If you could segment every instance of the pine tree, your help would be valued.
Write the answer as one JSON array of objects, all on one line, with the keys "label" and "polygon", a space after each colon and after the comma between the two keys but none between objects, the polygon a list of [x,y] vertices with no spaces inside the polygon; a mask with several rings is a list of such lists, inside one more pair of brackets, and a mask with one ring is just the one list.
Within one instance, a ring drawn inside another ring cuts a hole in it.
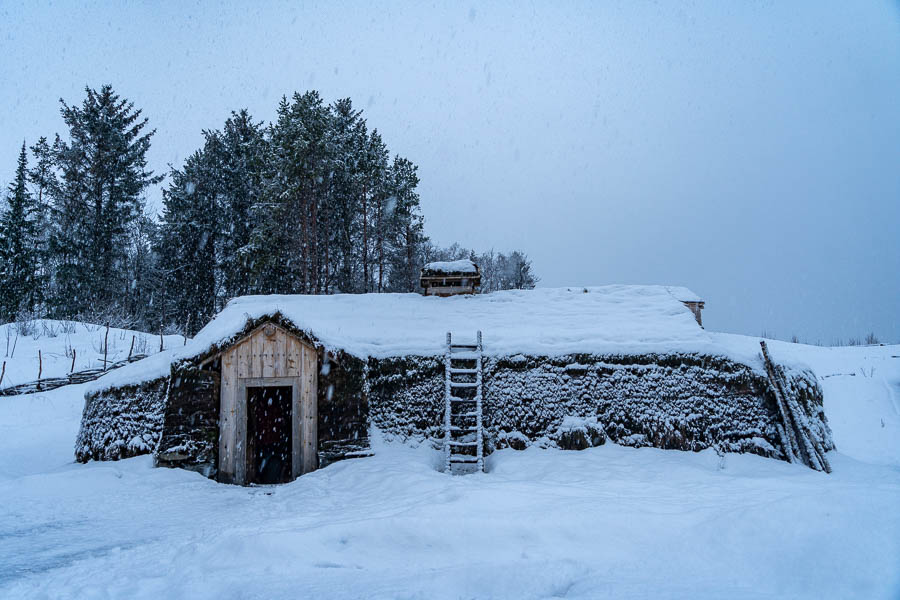
[{"label": "pine tree", "polygon": [[328,224],[323,226],[326,235],[328,256],[326,262],[328,266],[326,294],[336,291],[351,293],[361,290],[357,246],[361,237],[363,220],[360,215],[360,189],[362,163],[360,156],[368,137],[365,120],[361,118],[361,111],[353,109],[351,100],[347,98],[335,102],[331,108],[331,125],[329,129],[329,144],[332,154],[328,193],[323,212]]},{"label": "pine tree", "polygon": [[156,274],[158,255],[154,252],[153,243],[156,238],[159,225],[151,215],[146,213],[128,225],[129,242],[125,269],[130,285],[121,300],[123,315],[133,325],[146,325],[150,330],[155,320],[150,316],[155,316],[154,305],[154,296],[156,289]]},{"label": "pine tree", "polygon": [[221,225],[217,218],[219,206],[217,200],[217,165],[211,163],[212,156],[199,150],[189,157],[181,170],[172,170],[170,185],[163,191],[164,211],[157,246],[159,261],[157,281],[163,286],[154,296],[159,305],[154,313],[162,325],[189,326],[186,335],[191,335],[201,328],[216,313],[217,283],[219,272],[216,247]]},{"label": "pine tree", "polygon": [[54,227],[50,245],[56,261],[55,307],[57,312],[68,316],[88,312],[105,312],[121,308],[121,300],[132,286],[126,268],[129,246],[129,226],[144,215],[144,191],[162,179],[148,170],[146,156],[154,131],[143,132],[148,122],[134,104],[116,94],[108,84],[97,91],[86,87],[86,97],[80,106],[70,106],[61,100],[63,119],[69,129],[69,140],[59,142],[54,161],[60,174],[60,183],[54,197]]},{"label": "pine tree", "polygon": [[215,170],[216,194],[220,219],[217,234],[218,269],[221,273],[221,291],[225,299],[249,293],[251,289],[249,278],[250,269],[243,258],[251,241],[251,213],[253,205],[259,201],[262,189],[262,172],[266,159],[264,133],[261,123],[255,123],[247,110],[243,109],[226,120],[223,131],[208,135],[208,142],[205,147],[207,165]]},{"label": "pine tree", "polygon": [[365,176],[364,200],[367,204],[369,219],[367,229],[369,233],[368,240],[363,241],[364,260],[369,259],[371,277],[365,282],[365,291],[383,292],[387,270],[387,260],[390,252],[386,252],[386,246],[389,242],[394,211],[394,198],[392,191],[389,170],[389,152],[378,131],[374,130],[371,135],[365,158],[367,169]]},{"label": "pine tree", "polygon": [[418,274],[424,263],[422,259],[423,249],[427,239],[424,234],[424,220],[421,214],[419,195],[416,190],[419,182],[416,165],[404,158],[396,156],[390,170],[391,196],[390,245],[391,250],[390,263],[390,278],[389,291],[416,292],[419,286]]},{"label": "pine tree", "polygon": [[278,119],[270,128],[268,137],[270,146],[262,196],[253,210],[254,229],[248,258],[253,266],[257,291],[261,293],[318,293],[321,289],[319,246],[319,205],[327,187],[328,161],[327,129],[329,122],[328,110],[316,91],[293,95],[291,102],[283,98],[278,109]]},{"label": "pine tree", "polygon": [[[283,96],[277,111],[278,117],[276,123],[270,126],[267,135],[269,161],[267,162],[260,194],[250,208],[252,230],[243,257],[245,267],[250,274],[252,293],[285,293],[297,277],[295,260],[303,259],[299,230],[302,215],[298,209],[300,193],[296,180],[293,159],[295,152],[295,141],[301,134],[293,117],[291,103]],[[292,230],[288,236],[286,229]]]},{"label": "pine tree", "polygon": [[17,163],[15,179],[9,186],[6,211],[0,217],[0,281],[4,282],[0,290],[0,316],[5,320],[12,320],[22,311],[33,312],[37,306],[39,298],[37,275],[39,264],[39,233],[38,229],[39,211],[34,199],[27,189],[27,162],[26,147],[24,142]]},{"label": "pine tree", "polygon": [[[38,232],[38,267],[36,275],[38,294],[38,302],[42,304],[50,294],[49,289],[53,267],[50,251],[51,221],[51,209],[50,200],[57,188],[57,182],[54,163],[54,147],[49,144],[46,137],[41,136],[35,145],[29,147],[36,162],[33,168],[28,169],[28,181],[32,187],[37,210],[36,224]],[[57,136],[57,145],[59,141]]]}]

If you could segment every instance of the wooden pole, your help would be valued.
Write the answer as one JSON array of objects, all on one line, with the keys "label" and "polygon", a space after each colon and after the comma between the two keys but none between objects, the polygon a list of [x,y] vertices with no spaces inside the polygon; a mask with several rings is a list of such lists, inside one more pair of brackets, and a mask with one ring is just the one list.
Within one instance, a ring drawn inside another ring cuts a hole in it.
[{"label": "wooden pole", "polygon": [[797,423],[801,430],[806,452],[810,457],[810,462],[814,464],[818,462],[819,468],[827,473],[831,473],[832,469],[826,457],[824,448],[813,434],[808,418],[800,404],[795,394],[787,394],[788,387],[787,380],[782,367],[776,365],[775,370],[786,396],[788,405],[795,422]]},{"label": "wooden pole", "polygon": [[786,404],[778,388],[774,383],[770,367],[770,359],[765,341],[760,341],[766,370],[772,389],[776,399],[776,403],[783,423],[783,427],[776,425],[776,429],[782,439],[785,454],[789,462],[795,462],[795,450],[796,442],[793,438],[790,420],[787,411]]},{"label": "wooden pole", "polygon": [[0,370],[0,383],[1,385],[5,374],[6,361],[4,359],[2,366],[2,370]]},{"label": "wooden pole", "polygon": [[128,360],[130,360],[132,355],[135,339],[135,335],[133,335],[128,355]]},{"label": "wooden pole", "polygon": [[39,385],[40,381],[42,372],[42,354],[40,349],[38,350],[39,362],[39,370],[37,380]]},{"label": "wooden pole", "polygon": [[104,346],[104,372],[107,368],[108,364],[107,358],[108,354],[108,343],[109,323],[107,323],[106,328]]},{"label": "wooden pole", "polygon": [[72,352],[73,350],[72,362],[70,370],[70,374],[75,371],[74,370],[75,363],[76,357],[76,351],[73,347]]},{"label": "wooden pole", "polygon": [[160,352],[162,352],[164,348],[164,342],[162,324],[161,322],[160,335]]},{"label": "wooden pole", "polygon": [[770,383],[777,400],[784,422],[784,428],[789,435],[791,443],[797,445],[798,455],[807,465],[815,470],[831,473],[831,468],[825,456],[825,451],[812,436],[808,421],[799,404],[793,396],[789,395],[785,376],[774,363],[769,355],[766,343],[761,340],[762,353]]}]

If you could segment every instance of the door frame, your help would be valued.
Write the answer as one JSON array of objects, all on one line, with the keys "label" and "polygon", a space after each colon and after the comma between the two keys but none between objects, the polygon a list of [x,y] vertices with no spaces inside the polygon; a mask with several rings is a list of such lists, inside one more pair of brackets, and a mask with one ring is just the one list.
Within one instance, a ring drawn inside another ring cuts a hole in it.
[{"label": "door frame", "polygon": [[275,377],[271,378],[250,378],[238,379],[236,389],[237,401],[241,418],[237,419],[236,426],[237,450],[235,464],[235,481],[244,484],[252,483],[247,480],[248,443],[247,438],[249,411],[247,407],[248,399],[248,388],[281,387],[291,386],[292,390],[291,397],[291,478],[295,479],[302,474],[301,439],[302,434],[300,424],[304,422],[303,418],[307,416],[302,414],[303,408],[300,401],[301,395],[301,377]]}]

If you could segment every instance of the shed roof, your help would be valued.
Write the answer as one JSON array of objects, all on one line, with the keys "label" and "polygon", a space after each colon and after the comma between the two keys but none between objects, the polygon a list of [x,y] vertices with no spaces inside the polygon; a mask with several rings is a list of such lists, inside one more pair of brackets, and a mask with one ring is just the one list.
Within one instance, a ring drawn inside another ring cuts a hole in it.
[{"label": "shed roof", "polygon": [[446,274],[474,274],[478,273],[478,268],[473,261],[466,259],[452,261],[445,261],[431,262],[424,265],[423,270],[423,274],[433,275]]}]

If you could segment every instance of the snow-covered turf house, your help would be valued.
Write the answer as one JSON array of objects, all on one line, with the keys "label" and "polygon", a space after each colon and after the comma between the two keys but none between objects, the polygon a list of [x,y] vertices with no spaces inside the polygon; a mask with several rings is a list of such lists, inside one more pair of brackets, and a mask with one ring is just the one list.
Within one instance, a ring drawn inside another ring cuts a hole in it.
[{"label": "snow-covered turf house", "polygon": [[[778,395],[761,355],[734,348],[699,325],[699,298],[684,288],[615,285],[601,287],[522,290],[444,297],[410,294],[376,294],[316,296],[251,296],[234,299],[185,347],[172,349],[119,369],[94,382],[88,390],[76,450],[77,460],[110,460],[152,452],[157,465],[191,468],[219,481],[243,484],[284,482],[335,461],[370,454],[369,437],[375,431],[389,439],[432,441],[438,449],[446,440],[464,439],[445,433],[479,425],[483,441],[478,454],[533,445],[580,449],[605,443],[687,450],[711,448],[724,452],[746,452],[812,464],[810,442],[821,452],[833,448],[815,375],[797,364],[776,367],[783,385]],[[480,410],[457,415],[468,422],[451,422],[446,397],[451,394],[447,334],[474,346],[478,330],[484,334],[478,362],[457,370],[456,387],[479,387]],[[788,415],[784,406],[789,400],[795,410]]]}]

